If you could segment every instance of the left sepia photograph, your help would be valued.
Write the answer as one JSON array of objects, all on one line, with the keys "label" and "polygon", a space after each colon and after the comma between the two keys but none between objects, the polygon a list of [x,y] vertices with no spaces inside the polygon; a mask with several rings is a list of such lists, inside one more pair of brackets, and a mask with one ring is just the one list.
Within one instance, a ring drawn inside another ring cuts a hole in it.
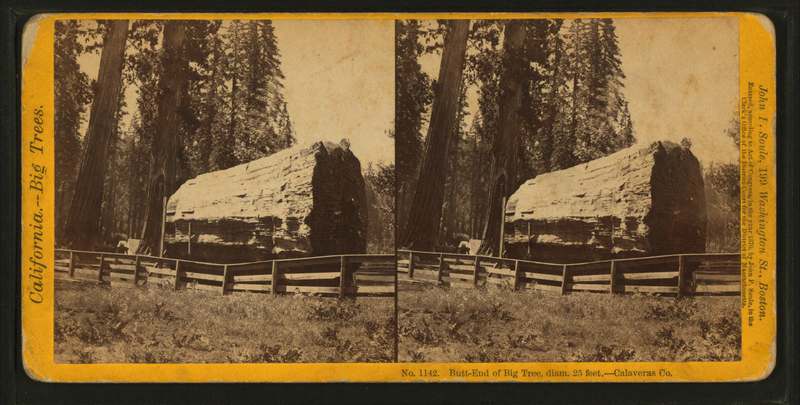
[{"label": "left sepia photograph", "polygon": [[397,361],[394,126],[395,84],[395,26],[392,20],[120,20],[63,20],[55,21],[54,43],[55,235],[54,363],[376,363]]}]

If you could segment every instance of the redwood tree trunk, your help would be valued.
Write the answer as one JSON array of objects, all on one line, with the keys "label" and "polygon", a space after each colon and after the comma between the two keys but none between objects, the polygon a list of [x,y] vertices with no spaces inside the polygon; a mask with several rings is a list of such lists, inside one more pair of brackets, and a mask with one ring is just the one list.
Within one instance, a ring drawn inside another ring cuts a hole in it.
[{"label": "redwood tree trunk", "polygon": [[[102,203],[101,234],[104,240],[109,240],[116,229],[116,155],[117,144],[120,136],[119,131],[119,126],[117,125],[114,130],[108,144],[106,158],[107,163],[106,168],[106,178],[104,182],[105,192]],[[120,109],[118,109],[114,122],[118,123],[122,120],[122,115]],[[119,92],[119,100],[120,106],[124,100],[124,92]]]},{"label": "redwood tree trunk", "polygon": [[459,107],[460,90],[465,59],[467,39],[469,32],[470,20],[452,20],[444,47],[438,81],[438,87],[432,109],[430,125],[426,139],[426,151],[417,184],[406,230],[400,244],[410,249],[429,251],[433,250],[441,217],[445,180],[445,167],[448,161],[450,145],[455,128],[456,114]]},{"label": "redwood tree trunk", "polygon": [[473,154],[475,161],[472,165],[471,171],[469,212],[470,222],[470,228],[469,235],[470,239],[477,239],[480,237],[479,233],[482,229],[478,227],[484,223],[480,219],[480,213],[481,213],[478,196],[481,189],[481,182],[478,173],[478,163],[480,160],[478,134],[474,132],[473,141]]},{"label": "redwood tree trunk", "polygon": [[443,205],[443,209],[439,232],[439,245],[445,245],[450,241],[454,226],[455,218],[455,192],[457,180],[458,179],[454,160],[451,153],[450,162],[447,166],[447,173],[450,173],[449,179],[446,179],[445,190],[445,202]]},{"label": "redwood tree trunk", "polygon": [[86,146],[65,230],[65,235],[71,248],[81,250],[91,250],[99,232],[105,175],[107,164],[106,160],[109,144],[117,125],[116,116],[122,83],[121,79],[124,62],[124,55],[129,20],[111,20],[108,25],[108,32],[104,40],[97,81],[97,91],[92,104],[89,124],[86,136]]},{"label": "redwood tree trunk", "polygon": [[501,223],[504,219],[503,199],[507,200],[515,190],[519,143],[519,117],[518,112],[521,104],[523,67],[522,51],[526,30],[523,20],[510,20],[505,27],[503,48],[504,52],[503,65],[499,86],[498,106],[499,110],[497,135],[493,142],[493,163],[490,176],[488,206],[483,229],[483,242],[480,249],[480,254],[500,256]]},{"label": "redwood tree trunk", "polygon": [[161,255],[159,248],[162,229],[163,197],[169,197],[174,191],[174,184],[179,141],[177,121],[177,110],[181,100],[180,88],[189,65],[183,55],[183,44],[185,33],[184,23],[180,21],[170,21],[165,24],[163,39],[164,56],[163,61],[164,69],[159,81],[160,94],[158,102],[157,130],[153,140],[151,152],[152,157],[149,181],[148,193],[142,237],[138,253]]}]

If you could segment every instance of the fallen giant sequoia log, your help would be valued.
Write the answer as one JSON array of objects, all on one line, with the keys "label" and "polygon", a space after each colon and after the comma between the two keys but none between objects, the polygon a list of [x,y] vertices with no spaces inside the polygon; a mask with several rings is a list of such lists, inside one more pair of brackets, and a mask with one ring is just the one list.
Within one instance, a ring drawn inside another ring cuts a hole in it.
[{"label": "fallen giant sequoia log", "polygon": [[266,260],[276,258],[347,254],[362,254],[366,252],[367,211],[365,199],[365,185],[361,172],[360,163],[347,146],[318,142],[307,148],[292,148],[258,160],[224,170],[204,174],[183,184],[169,200],[167,207],[167,255],[171,257],[187,257],[190,222],[192,238],[192,258],[224,263]]},{"label": "fallen giant sequoia log", "polygon": [[699,162],[688,149],[674,143],[663,141],[654,143],[643,149],[629,148],[600,159],[563,170],[541,175],[524,183],[509,199],[505,213],[506,228],[505,235],[507,256],[521,258],[530,247],[532,260],[563,263],[670,254],[705,252],[707,218],[703,179]]}]

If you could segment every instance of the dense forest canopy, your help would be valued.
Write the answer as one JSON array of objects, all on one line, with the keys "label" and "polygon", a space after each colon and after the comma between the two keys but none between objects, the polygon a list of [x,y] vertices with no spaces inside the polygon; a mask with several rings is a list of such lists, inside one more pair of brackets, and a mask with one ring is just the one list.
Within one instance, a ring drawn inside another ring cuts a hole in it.
[{"label": "dense forest canopy", "polygon": [[[281,68],[281,55],[275,27],[271,20],[124,20],[62,20],[55,23],[55,121],[57,202],[57,245],[83,249],[111,250],[118,240],[143,237],[144,252],[155,253],[163,200],[187,180],[204,173],[225,169],[267,156],[298,144],[283,89],[285,78]],[[394,248],[394,163],[363,165],[370,216],[370,253],[390,253]],[[93,102],[101,92],[109,89],[116,94],[105,98],[106,112],[95,114]],[[90,126],[90,119],[110,123],[102,128]],[[83,161],[100,166],[103,170],[85,170]],[[112,42],[109,32],[112,24],[119,28]],[[115,43],[123,52],[113,55],[109,50]],[[74,229],[86,229],[86,235],[76,238]],[[90,208],[74,209],[74,218],[68,215],[75,204]],[[84,191],[76,192],[76,186],[82,181]]]},{"label": "dense forest canopy", "polygon": [[[282,93],[280,53],[270,20],[233,20],[229,21],[182,21],[184,31],[181,47],[184,62],[179,69],[186,70],[171,75],[181,75],[176,121],[178,147],[176,156],[175,187],[202,173],[226,168],[272,154],[295,144],[291,122]],[[131,237],[141,236],[148,188],[147,181],[153,159],[153,149],[158,137],[159,98],[163,96],[165,75],[164,21],[136,20],[130,22],[125,44],[122,87],[118,96],[119,102],[115,109],[115,128],[104,156],[107,166],[103,190],[102,214],[95,217],[103,235],[92,243],[101,244],[117,231]],[[76,159],[86,147],[85,133],[81,133],[93,96],[102,83],[91,82],[78,62],[86,53],[102,53],[109,22],[64,20],[56,22],[55,71],[56,102],[57,182],[58,201],[63,201],[57,213],[57,223],[63,224],[79,177],[80,159]],[[123,109],[129,88],[135,88],[135,105]],[[56,241],[67,243],[62,227]]]},{"label": "dense forest canopy", "polygon": [[[505,48],[508,20],[473,20],[466,51],[467,62],[464,68],[461,103],[446,172],[444,207],[439,228],[438,244],[453,244],[456,233],[479,239],[485,228],[490,188],[489,169],[497,159],[496,152],[502,94],[500,88],[504,71],[521,64],[509,82],[521,88],[519,118],[514,124],[516,146],[523,151],[515,156],[516,174],[511,182],[515,186],[534,176],[585,162],[629,146],[636,142],[623,91],[621,63],[613,22],[609,19],[588,19],[566,22],[559,20],[525,20],[521,22],[522,45],[512,56]],[[397,93],[398,199],[404,201],[415,185],[415,170],[422,154],[424,123],[434,95],[438,95],[438,85],[425,74],[418,61],[427,53],[439,52],[443,45],[448,22],[397,21],[398,76]],[[469,106],[465,98],[468,91],[477,92],[477,106]],[[400,227],[406,226],[406,215],[402,207],[399,211]],[[470,110],[476,111],[469,125],[467,120]]]},{"label": "dense forest canopy", "polygon": [[[525,180],[602,157],[635,144],[636,138],[624,85],[626,80],[616,27],[612,19],[469,20],[465,44],[460,30],[455,42],[453,21],[396,20],[395,25],[395,128],[387,135],[395,140],[397,163],[363,165],[371,214],[382,218],[370,224],[372,251],[392,251],[395,223],[402,248],[420,243],[419,232],[408,232],[410,223],[425,226],[423,251],[457,244],[459,240],[496,238],[500,204]],[[56,143],[57,245],[78,247],[73,236],[64,234],[68,226],[93,234],[92,240],[78,242],[86,249],[115,243],[117,239],[142,237],[148,212],[159,209],[158,196],[168,195],[188,179],[270,155],[297,143],[284,96],[281,55],[273,24],[268,20],[189,21],[129,20],[126,30],[112,29],[113,21],[59,20],[55,32],[55,137]],[[709,250],[729,251],[738,245],[738,164],[705,160],[703,166],[709,204]],[[85,60],[106,60],[105,72],[93,80]],[[738,148],[738,116],[723,130]],[[90,208],[77,210],[80,218],[68,220],[76,202]],[[422,175],[428,188],[416,199]],[[112,55],[112,43],[122,45],[124,53]],[[95,104],[112,106],[94,114]],[[100,139],[98,146],[90,148],[91,139]],[[90,116],[103,115],[92,126]],[[120,77],[113,87],[108,81]],[[450,52],[448,63],[441,56]],[[430,60],[440,69],[436,74]]]},{"label": "dense forest canopy", "polygon": [[[523,20],[515,32],[523,31],[524,38],[518,50],[508,46],[509,20],[473,20],[470,27],[459,109],[447,157],[441,214],[432,219],[439,225],[434,244],[414,238],[409,232],[400,242],[402,247],[426,250],[449,249],[468,238],[484,239],[499,236],[499,231],[488,226],[500,222],[498,205],[523,182],[541,174],[563,169],[603,157],[637,143],[625,93],[625,73],[614,21],[610,19]],[[397,74],[396,123],[398,202],[398,233],[410,228],[414,208],[413,199],[420,176],[419,169],[425,154],[426,136],[430,136],[428,121],[436,98],[441,96],[441,85],[427,73],[424,63],[437,66],[452,25],[449,21],[404,20],[396,23]],[[729,201],[739,195],[724,188],[739,174],[732,164],[705,162],[707,174],[706,188],[717,197],[710,200],[719,206],[722,218],[712,219],[708,227],[727,228],[726,234],[737,233],[738,218],[736,208]],[[513,106],[517,101],[508,99],[508,90],[502,88],[504,81],[522,90],[519,108]],[[516,109],[517,117],[513,122],[500,116],[504,106]],[[511,167],[513,179],[504,179],[504,188],[496,183]],[[709,231],[710,245],[718,234]]]}]

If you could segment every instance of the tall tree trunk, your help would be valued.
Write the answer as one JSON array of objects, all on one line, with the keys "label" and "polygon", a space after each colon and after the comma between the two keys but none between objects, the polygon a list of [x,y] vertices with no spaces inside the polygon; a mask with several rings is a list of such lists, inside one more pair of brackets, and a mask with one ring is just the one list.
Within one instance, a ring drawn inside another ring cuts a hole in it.
[{"label": "tall tree trunk", "polygon": [[453,137],[452,133],[455,129],[456,114],[459,107],[460,90],[465,59],[467,39],[469,32],[470,20],[452,20],[443,52],[438,81],[438,87],[432,108],[430,125],[426,139],[426,150],[415,192],[408,223],[401,245],[410,249],[429,251],[433,249],[441,216],[445,181],[445,166],[448,161],[450,144]]},{"label": "tall tree trunk", "polygon": [[[104,185],[106,189],[103,199],[103,204],[104,208],[102,211],[101,224],[103,239],[107,241],[111,238],[113,232],[117,231],[116,204],[117,156],[117,150],[120,137],[120,124],[124,115],[119,107],[114,120],[116,124],[108,145],[106,157],[107,164],[106,169],[106,177]],[[118,102],[120,106],[123,105],[125,96],[124,89],[120,89]]]},{"label": "tall tree trunk", "polygon": [[[112,166],[109,171],[105,185],[106,188],[104,198],[104,207],[102,211],[101,223],[103,239],[108,240],[114,230],[115,218],[115,174]],[[113,160],[113,152],[109,154],[108,159]]]},{"label": "tall tree trunk", "polygon": [[[228,145],[217,145],[224,148],[223,162],[222,167],[217,167],[216,170],[224,169],[235,166],[239,163],[238,159],[235,155],[236,146],[236,130],[237,124],[236,117],[238,105],[237,107],[238,84],[237,80],[239,76],[239,54],[238,45],[240,40],[238,27],[231,41],[233,45],[232,51],[229,57],[232,58],[231,79],[231,86],[230,117],[227,137],[223,136],[219,138],[219,143],[225,143]],[[236,24],[235,20],[232,24]]]},{"label": "tall tree trunk", "polygon": [[515,191],[517,171],[519,132],[519,117],[518,112],[521,105],[523,65],[522,49],[526,32],[523,20],[510,20],[505,27],[503,48],[504,52],[503,65],[499,86],[498,106],[499,110],[497,135],[493,141],[493,163],[490,176],[488,205],[480,251],[481,254],[501,256],[500,245],[501,222],[505,220],[503,202]]},{"label": "tall tree trunk", "polygon": [[445,187],[445,199],[439,231],[439,245],[447,245],[453,232],[456,212],[455,203],[455,190],[458,183],[458,177],[454,163],[455,163],[451,152],[450,162],[447,166],[446,172],[450,174],[446,180]]},{"label": "tall tree trunk", "polygon": [[[231,90],[231,114],[229,126],[228,131],[228,136],[225,142],[232,142],[235,146],[236,140],[236,126],[237,102],[236,97],[238,89],[237,88],[237,76],[235,72],[232,79]],[[227,162],[227,164],[234,165],[233,162]]]},{"label": "tall tree trunk", "polygon": [[189,65],[183,55],[183,44],[185,33],[184,21],[173,21],[165,23],[163,41],[164,54],[162,75],[159,79],[159,92],[157,124],[151,152],[152,157],[147,200],[141,241],[138,253],[151,253],[160,255],[159,249],[162,227],[163,199],[170,196],[174,191],[175,174],[179,140],[177,121],[177,111],[181,97],[181,85]]},{"label": "tall tree trunk", "polygon": [[131,146],[129,150],[129,165],[128,188],[129,192],[128,215],[128,228],[127,232],[129,238],[138,238],[138,235],[134,231],[136,222],[134,221],[135,215],[136,200],[134,196],[135,194],[136,176],[138,169],[138,161],[135,157],[137,145],[136,140],[132,138],[131,142]]},{"label": "tall tree trunk", "polygon": [[[573,77],[572,92],[571,130],[571,136],[577,140],[578,128],[578,116],[577,112],[578,106],[578,85],[577,72],[575,72]],[[574,156],[577,151],[573,151],[572,153]],[[577,141],[576,144],[577,147]]]},{"label": "tall tree trunk", "polygon": [[457,205],[456,190],[463,189],[464,182],[459,169],[459,157],[462,134],[461,130],[465,114],[464,110],[467,106],[466,96],[467,84],[463,83],[461,87],[461,93],[459,97],[459,103],[460,109],[457,114],[450,144],[452,150],[449,154],[446,168],[445,199],[440,229],[439,242],[442,245],[446,245],[451,241],[456,229],[458,212]]},{"label": "tall tree trunk", "polygon": [[98,235],[103,193],[103,186],[107,164],[106,158],[110,141],[117,125],[115,118],[118,108],[119,96],[122,83],[121,77],[124,64],[124,55],[129,20],[111,20],[108,25],[108,33],[104,41],[97,82],[97,93],[92,104],[88,129],[86,137],[86,147],[64,233],[72,249],[91,250]]},{"label": "tall tree trunk", "polygon": [[396,240],[401,240],[403,233],[406,229],[413,201],[415,186],[417,185],[413,174],[409,176],[407,181],[399,183],[396,205],[397,214],[396,233]]},{"label": "tall tree trunk", "polygon": [[481,222],[478,221],[479,212],[478,207],[478,194],[480,187],[480,179],[478,175],[478,163],[480,159],[478,143],[478,132],[475,130],[473,138],[473,158],[471,171],[470,190],[469,214],[470,222],[469,236],[471,239],[478,238],[478,226]]}]

